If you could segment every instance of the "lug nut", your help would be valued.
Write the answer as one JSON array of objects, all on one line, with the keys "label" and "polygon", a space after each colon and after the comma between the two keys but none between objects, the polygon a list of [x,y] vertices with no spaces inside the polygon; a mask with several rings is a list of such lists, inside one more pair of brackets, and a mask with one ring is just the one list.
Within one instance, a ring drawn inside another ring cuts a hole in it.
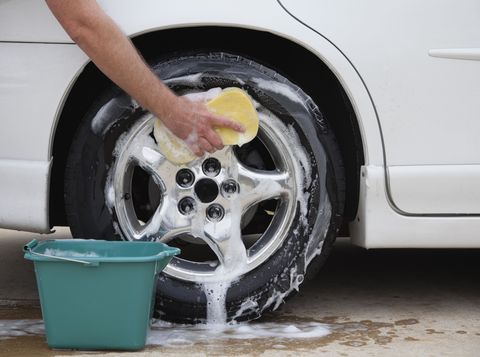
[{"label": "lug nut", "polygon": [[229,179],[222,183],[221,188],[222,195],[228,198],[234,194],[239,190],[239,187],[235,180],[231,179]]},{"label": "lug nut", "polygon": [[178,209],[182,215],[188,215],[194,212],[195,208],[195,202],[193,198],[189,197],[184,197],[186,198],[181,199],[178,205]]},{"label": "lug nut", "polygon": [[221,205],[217,204],[211,204],[207,209],[207,216],[210,221],[217,222],[223,219],[225,213],[224,209]]},{"label": "lug nut", "polygon": [[188,169],[182,169],[176,173],[176,181],[178,185],[184,188],[188,188],[188,187],[192,186],[193,183],[195,179],[195,177],[192,171]]},{"label": "lug nut", "polygon": [[208,158],[203,162],[202,167],[203,171],[206,176],[214,177],[218,175],[219,174],[221,169],[221,165],[219,161],[217,159],[213,158]]}]

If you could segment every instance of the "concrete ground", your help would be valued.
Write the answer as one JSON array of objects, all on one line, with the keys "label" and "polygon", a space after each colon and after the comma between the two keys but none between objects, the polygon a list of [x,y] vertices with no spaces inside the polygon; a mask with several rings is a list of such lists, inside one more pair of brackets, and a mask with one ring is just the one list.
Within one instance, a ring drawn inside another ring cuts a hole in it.
[{"label": "concrete ground", "polygon": [[[275,338],[243,340],[206,341],[189,346],[181,345],[170,347],[150,346],[138,353],[103,353],[48,350],[43,336],[35,336],[0,339],[0,355],[4,356],[113,355],[151,356],[159,354],[163,356],[244,355],[276,356],[280,355],[371,356],[480,356],[480,250],[374,250],[368,251],[348,245],[348,241],[340,239],[326,265],[313,280],[305,282],[300,293],[262,320],[283,323],[320,322],[328,324],[332,333],[324,337],[311,339],[280,340]],[[23,245],[37,235],[32,234],[0,230],[0,320],[40,318],[32,263],[23,260],[21,250]],[[43,240],[69,237],[68,230],[61,229],[55,235],[43,236]]]}]

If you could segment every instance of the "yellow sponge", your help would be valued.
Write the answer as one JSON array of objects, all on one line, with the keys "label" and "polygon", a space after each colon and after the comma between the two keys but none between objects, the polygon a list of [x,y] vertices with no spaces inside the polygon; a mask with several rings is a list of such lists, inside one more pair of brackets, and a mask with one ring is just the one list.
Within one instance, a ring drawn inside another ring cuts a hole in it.
[{"label": "yellow sponge", "polygon": [[[221,138],[224,145],[242,145],[252,140],[257,135],[259,123],[258,115],[250,97],[246,92],[238,88],[225,88],[218,96],[206,103],[207,108],[213,113],[241,123],[246,128],[245,132],[241,133],[229,128],[223,127],[214,128]],[[161,153],[170,161],[177,164],[184,164],[193,161],[196,157],[182,140],[171,133],[158,118],[154,125],[154,135]]]},{"label": "yellow sponge", "polygon": [[238,88],[226,88],[215,98],[210,101],[206,104],[209,110],[213,113],[241,123],[245,128],[245,132],[241,133],[229,128],[224,127],[216,128],[216,130],[222,140],[224,145],[242,145],[252,140],[257,135],[259,123],[257,112],[249,95],[244,91]]}]

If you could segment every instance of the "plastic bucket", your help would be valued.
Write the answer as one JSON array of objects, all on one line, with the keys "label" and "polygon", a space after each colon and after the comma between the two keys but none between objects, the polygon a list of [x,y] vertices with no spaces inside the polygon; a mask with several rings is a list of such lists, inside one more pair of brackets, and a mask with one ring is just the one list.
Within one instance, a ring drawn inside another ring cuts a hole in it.
[{"label": "plastic bucket", "polygon": [[153,310],[157,277],[174,255],[179,254],[181,250],[156,242],[127,242],[71,239],[73,240],[52,240],[40,242],[34,240],[24,247],[25,258],[34,261],[35,270],[48,345],[53,348],[68,349],[120,349],[133,350],[142,349],[145,345]]}]

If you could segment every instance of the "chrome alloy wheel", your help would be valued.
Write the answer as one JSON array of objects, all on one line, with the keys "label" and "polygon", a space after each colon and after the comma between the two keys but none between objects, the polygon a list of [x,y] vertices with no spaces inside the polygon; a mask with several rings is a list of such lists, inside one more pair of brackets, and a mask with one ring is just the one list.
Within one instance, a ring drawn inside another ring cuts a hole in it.
[{"label": "chrome alloy wheel", "polygon": [[[283,242],[292,223],[297,202],[298,180],[294,174],[299,169],[294,147],[288,137],[288,131],[284,124],[270,114],[261,116],[257,145],[263,146],[263,155],[267,154],[274,167],[267,169],[258,169],[243,162],[238,155],[239,148],[229,147],[198,159],[186,165],[178,166],[168,161],[158,150],[152,134],[155,117],[148,113],[134,125],[131,130],[118,140],[115,150],[117,158],[106,185],[107,204],[114,209],[122,237],[128,240],[156,240],[172,245],[179,244],[194,246],[193,251],[198,250],[202,245],[213,252],[209,257],[199,257],[192,253],[174,258],[164,271],[168,275],[181,280],[196,282],[216,281],[225,279],[217,268],[227,263],[232,238],[238,230],[241,234],[246,260],[241,269],[234,272],[239,276],[252,270],[267,260]],[[148,187],[148,200],[155,201],[150,208],[150,214],[141,219],[138,214],[139,199],[134,198],[136,172],[140,169],[150,178],[141,182]],[[261,209],[263,215],[268,214],[270,219],[260,232],[248,233],[245,229]],[[263,207],[266,201],[269,209]]]}]

